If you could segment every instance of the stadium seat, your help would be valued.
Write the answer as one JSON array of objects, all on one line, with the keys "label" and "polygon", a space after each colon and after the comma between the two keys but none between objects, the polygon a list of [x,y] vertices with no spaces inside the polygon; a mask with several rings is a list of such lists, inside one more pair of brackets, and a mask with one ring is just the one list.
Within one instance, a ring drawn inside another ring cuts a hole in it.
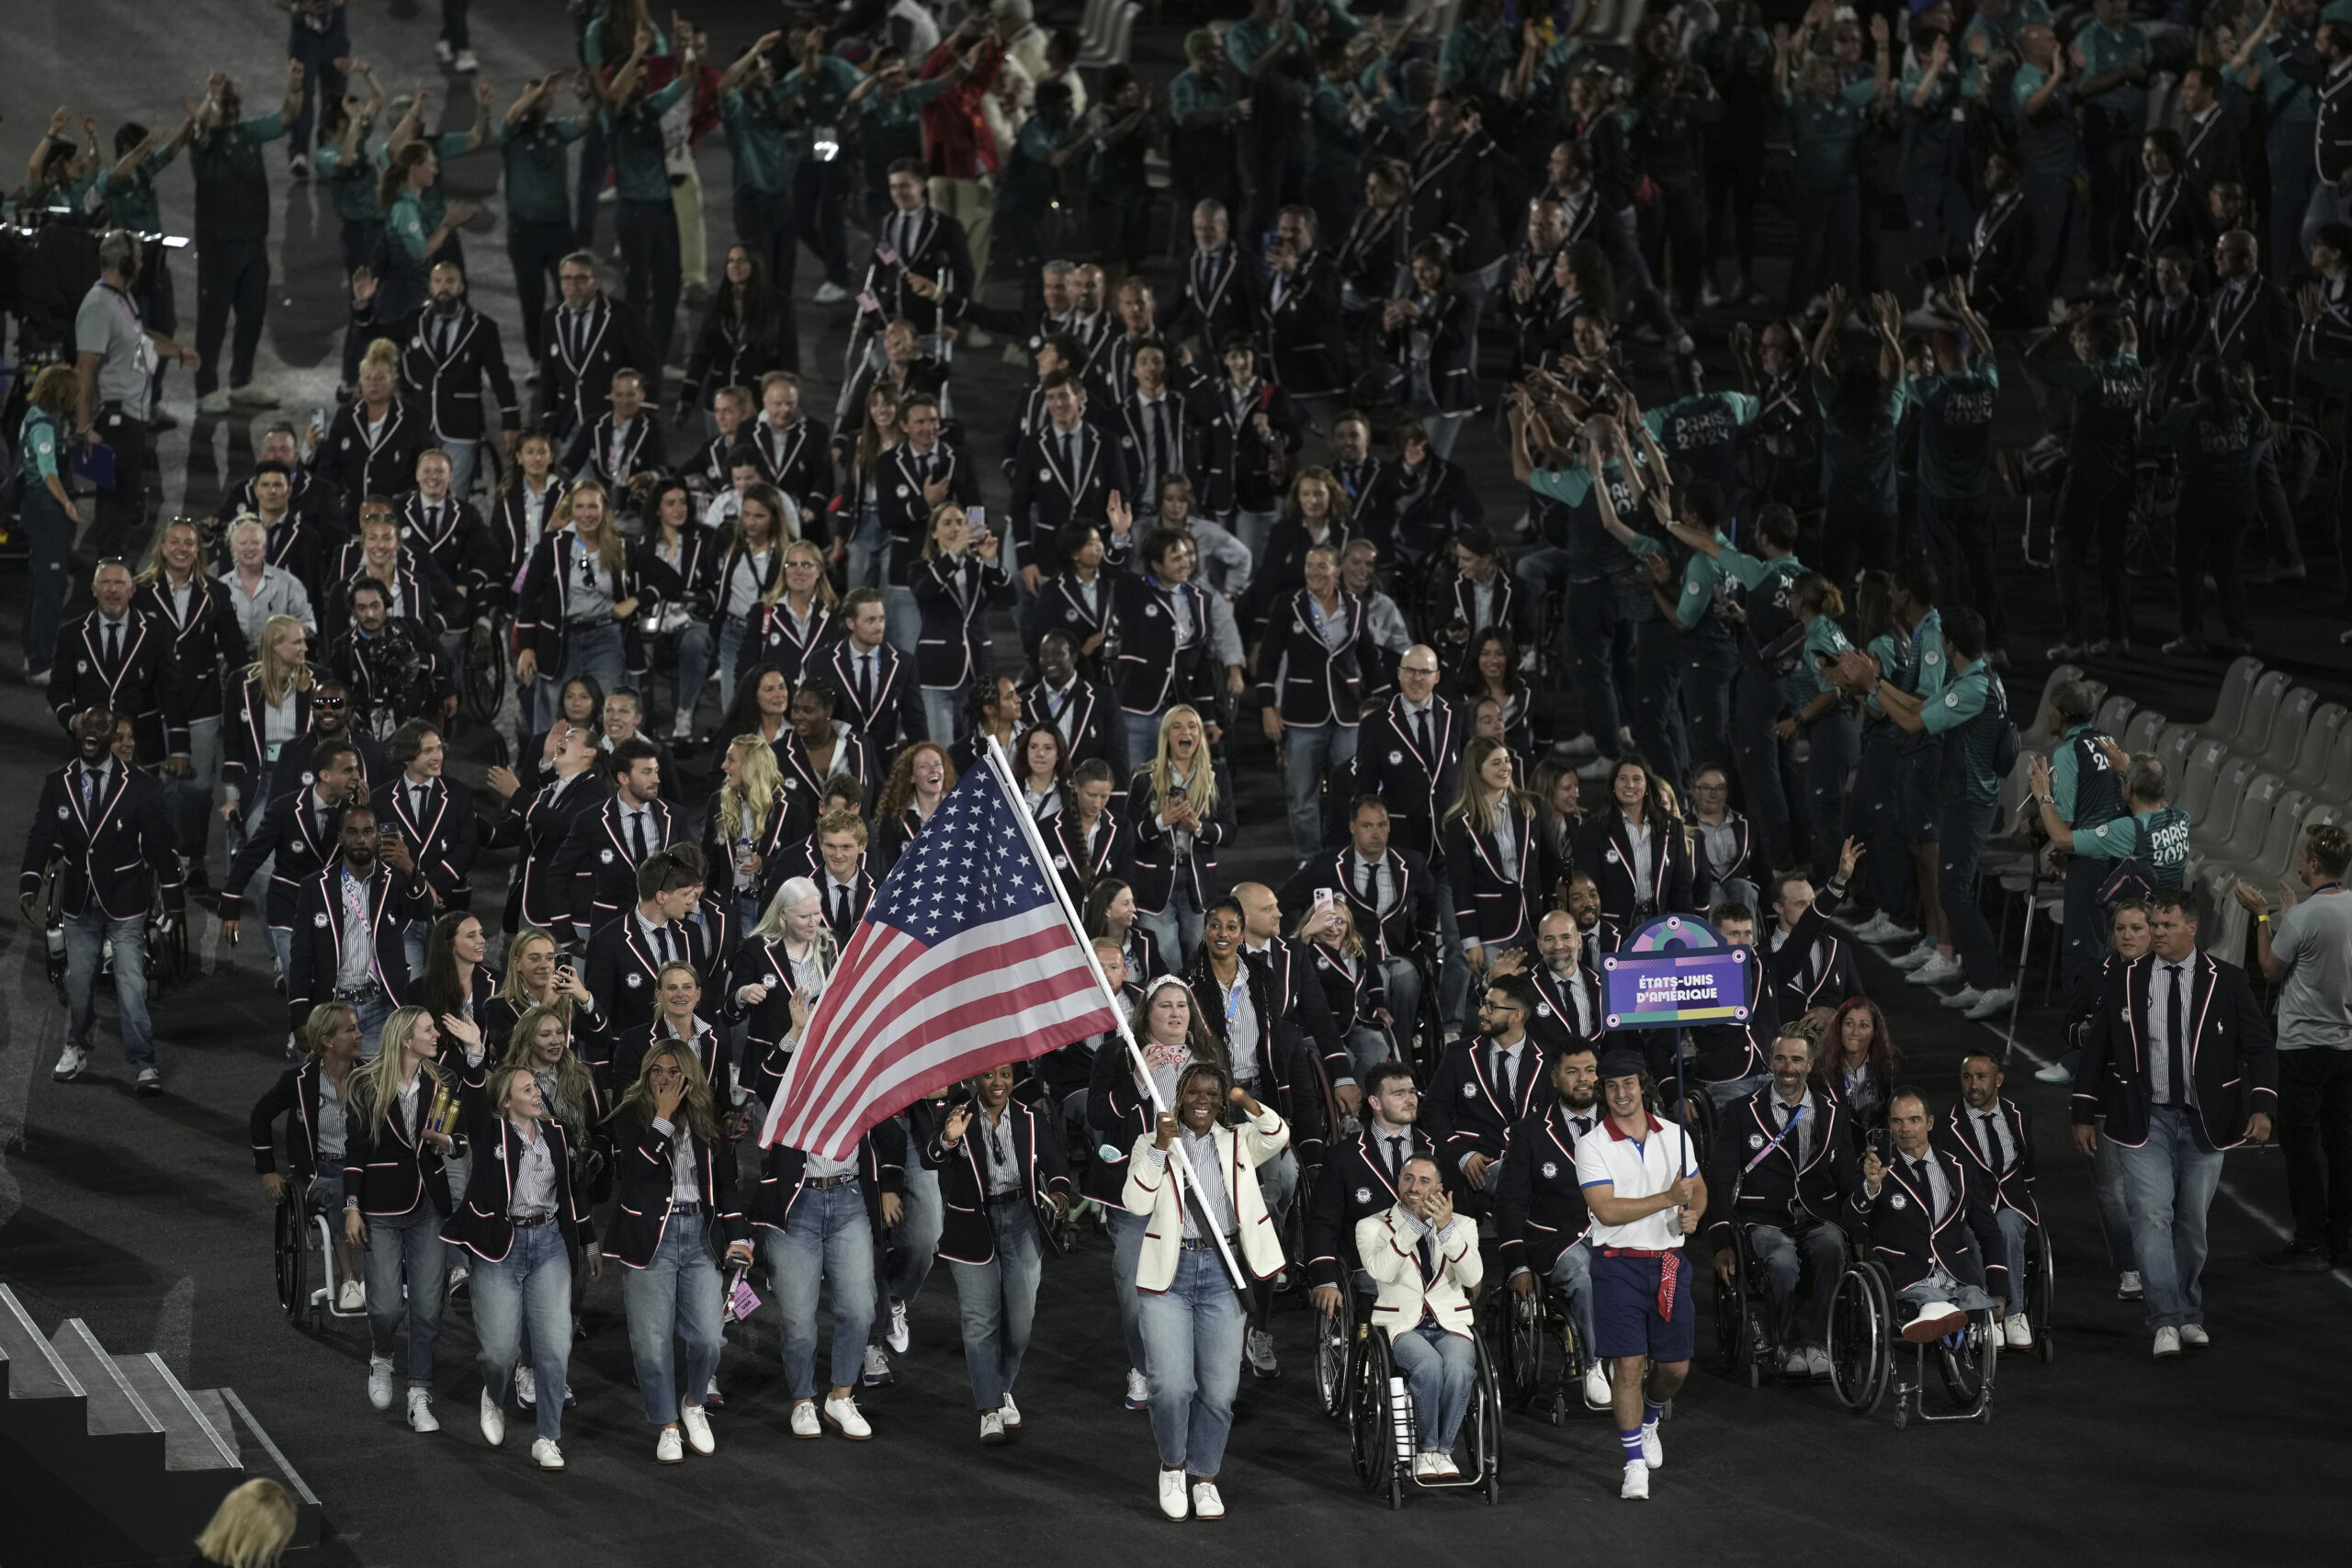
[{"label": "stadium seat", "polygon": [[2350,710],[2341,704],[2324,702],[2313,709],[2297,757],[2287,775],[2290,783],[2325,800],[2324,787],[2329,766]]},{"label": "stadium seat", "polygon": [[2238,823],[2249,809],[2250,791],[2260,773],[2259,765],[2250,759],[2232,755],[2223,760],[2213,779],[2201,818],[2192,810],[2191,847],[2201,854],[2227,858],[2233,852],[2230,846],[2235,841]]},{"label": "stadium seat", "polygon": [[2247,655],[2233,661],[2224,675],[2213,713],[2196,727],[2201,733],[2226,740],[2233,737],[2242,725],[2246,700],[2262,671],[2261,660]]},{"label": "stadium seat", "polygon": [[2177,739],[2185,748],[2183,764],[2175,776],[2173,803],[2188,812],[2192,819],[2192,843],[2201,843],[2201,835],[2211,831],[2206,821],[2212,814],[2211,804],[2214,786],[2228,754],[2225,744],[2217,739],[2184,735]]},{"label": "stadium seat", "polygon": [[2290,687],[2291,680],[2285,672],[2273,671],[2262,674],[2247,695],[2241,725],[2234,734],[2226,738],[2235,754],[2259,759],[2266,746],[2277,715]]},{"label": "stadium seat", "polygon": [[2133,714],[2128,726],[2117,737],[2125,749],[2134,758],[2154,752],[2157,749],[2159,738],[2167,726],[2166,716],[2154,709],[2143,706]]},{"label": "stadium seat", "polygon": [[2120,740],[2137,706],[2133,700],[2119,694],[2107,696],[2097,710],[2094,719],[2094,728],[2101,733]]},{"label": "stadium seat", "polygon": [[2352,717],[2348,717],[2329,754],[2324,776],[2317,793],[2321,797],[2341,807],[2352,807]]},{"label": "stadium seat", "polygon": [[1099,49],[1090,48],[1082,51],[1079,63],[1089,68],[1126,63],[1129,56],[1134,26],[1143,8],[1136,0],[1116,0],[1108,20],[1107,30]]},{"label": "stadium seat", "polygon": [[2283,777],[2291,773],[2301,755],[2302,743],[2310,727],[2312,715],[2320,703],[2318,694],[2308,686],[2291,688],[2279,703],[2259,758],[2266,770],[2278,773]]},{"label": "stadium seat", "polygon": [[2174,723],[2163,727],[2153,747],[2154,751],[2165,769],[2169,790],[2177,802],[2185,785],[2189,755],[2197,739],[2197,731],[2189,725]]},{"label": "stadium seat", "polygon": [[[2258,863],[2276,808],[2289,793],[2282,780],[2274,773],[2258,773],[2244,786],[2225,842],[2209,842],[2208,857],[2219,865]],[[2232,772],[2238,767],[2251,765],[2247,759],[2233,758],[2216,794],[2230,789]]]}]

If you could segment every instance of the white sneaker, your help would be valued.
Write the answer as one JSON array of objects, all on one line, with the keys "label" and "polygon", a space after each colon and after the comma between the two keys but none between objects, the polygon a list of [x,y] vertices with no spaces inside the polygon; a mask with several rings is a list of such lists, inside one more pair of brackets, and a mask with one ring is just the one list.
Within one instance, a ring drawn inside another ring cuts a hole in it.
[{"label": "white sneaker", "polygon": [[1418,1479],[1433,1474],[1433,1461],[1435,1457],[1430,1451],[1416,1451],[1411,1467],[1411,1474]]},{"label": "white sneaker", "polygon": [[535,1373],[531,1369],[517,1367],[514,1376],[514,1389],[517,1404],[526,1408],[534,1408],[536,1404],[536,1385]]},{"label": "white sneaker", "polygon": [[874,1387],[888,1386],[893,1380],[888,1357],[880,1347],[868,1345],[864,1353],[864,1363],[861,1380],[864,1386]]},{"label": "white sneaker", "polygon": [[657,1436],[656,1461],[662,1464],[678,1464],[684,1461],[684,1445],[678,1427],[665,1425]]},{"label": "white sneaker", "polygon": [[979,1441],[986,1446],[1001,1446],[1007,1442],[1006,1425],[1000,1411],[989,1411],[981,1413],[979,1420]]},{"label": "white sneaker", "polygon": [[811,1439],[821,1437],[821,1427],[815,1401],[804,1400],[794,1404],[790,1415],[790,1430],[796,1438]]},{"label": "white sneaker", "polygon": [[715,1442],[707,1416],[702,1406],[686,1404],[682,1398],[679,1408],[680,1423],[688,1445],[695,1454],[707,1457],[715,1453]]},{"label": "white sneaker", "polygon": [[1962,969],[1956,958],[1934,953],[1910,972],[1907,977],[1909,984],[1930,986],[1941,985],[1962,978]]},{"label": "white sneaker", "polygon": [[1937,949],[1932,941],[1923,941],[1919,945],[1891,960],[1893,966],[1906,973],[1917,969],[1937,956]]},{"label": "white sneaker", "polygon": [[1149,1397],[1148,1380],[1142,1371],[1132,1368],[1128,1371],[1125,1401],[1125,1407],[1130,1410],[1141,1411],[1148,1408]]},{"label": "white sneaker", "polygon": [[1643,1426],[1641,1438],[1644,1462],[1650,1469],[1663,1468],[1663,1452],[1657,1422],[1647,1422]]},{"label": "white sneaker", "polygon": [[445,39],[436,39],[434,46],[435,56],[439,62],[446,65],[453,62],[454,52],[450,44]]},{"label": "white sneaker", "polygon": [[88,1052],[85,1049],[69,1043],[63,1049],[53,1069],[53,1077],[56,1081],[66,1082],[78,1077],[85,1068],[88,1061]]},{"label": "white sneaker", "polygon": [[534,1441],[530,1450],[530,1456],[538,1468],[544,1471],[562,1471],[566,1466],[560,1448],[555,1440],[540,1437]]},{"label": "white sneaker", "polygon": [[1808,1376],[1815,1378],[1826,1378],[1832,1375],[1833,1369],[1825,1348],[1817,1346],[1805,1348],[1804,1356]]},{"label": "white sneaker", "polygon": [[871,1427],[860,1412],[854,1398],[836,1398],[829,1396],[823,1402],[821,1413],[824,1421],[839,1429],[844,1436],[854,1440],[866,1440],[872,1437]]},{"label": "white sneaker", "polygon": [[1452,1455],[1444,1451],[1431,1451],[1422,1456],[1428,1462],[1427,1473],[1433,1479],[1440,1480],[1459,1479],[1461,1472]]},{"label": "white sneaker", "polygon": [[1000,1410],[1004,1427],[1009,1430],[1018,1430],[1022,1426],[1022,1416],[1011,1393],[1008,1389],[1002,1395]]},{"label": "white sneaker", "polygon": [[1182,1521],[1189,1517],[1189,1496],[1184,1472],[1181,1468],[1173,1470],[1163,1468],[1159,1471],[1159,1502],[1163,1516],[1172,1521]]},{"label": "white sneaker", "polygon": [[288,173],[295,181],[308,181],[311,175],[311,158],[306,154],[297,152],[288,158]]},{"label": "white sneaker", "polygon": [[691,740],[693,730],[693,715],[680,715],[673,723],[670,738],[673,741]]},{"label": "white sneaker", "polygon": [[151,1065],[139,1069],[135,1080],[135,1089],[138,1095],[150,1097],[162,1094],[163,1079],[159,1068]]},{"label": "white sneaker", "polygon": [[1583,1396],[1589,1407],[1594,1409],[1607,1408],[1611,1401],[1611,1390],[1605,1372],[1597,1362],[1589,1369],[1583,1379]]},{"label": "white sneaker", "polygon": [[1212,1482],[1195,1481],[1190,1485],[1193,1517],[1204,1520],[1222,1520],[1226,1512],[1216,1487]]},{"label": "white sneaker", "polygon": [[480,1395],[480,1422],[482,1432],[490,1446],[502,1447],[505,1432],[505,1417],[503,1410],[486,1389]]},{"label": "white sneaker", "polygon": [[910,1332],[906,1303],[894,1302],[890,1309],[890,1323],[886,1334],[886,1341],[889,1349],[899,1354],[907,1354],[910,1347]]},{"label": "white sneaker", "polygon": [[2030,1349],[2034,1344],[2028,1316],[2024,1312],[2009,1314],[2005,1319],[2003,1326],[2006,1348],[2013,1349]]},{"label": "white sneaker", "polygon": [[1873,913],[1870,919],[1851,928],[1849,934],[1855,941],[1871,943],[1884,942],[1892,939],[1888,933],[1894,924],[1883,910]]},{"label": "white sneaker", "polygon": [[2010,1008],[2016,998],[2015,987],[2007,986],[2001,986],[1981,993],[1976,1002],[1965,1010],[1963,1016],[1970,1021],[1984,1021],[1999,1015]]},{"label": "white sneaker", "polygon": [[393,1366],[390,1358],[371,1358],[368,1382],[368,1396],[372,1406],[379,1411],[390,1409],[393,1401]]},{"label": "white sneaker", "polygon": [[469,1276],[468,1267],[463,1264],[455,1264],[448,1269],[447,1286],[449,1292],[453,1293],[464,1287]]},{"label": "white sneaker", "polygon": [[1281,1371],[1271,1334],[1263,1330],[1252,1329],[1246,1334],[1245,1349],[1246,1360],[1253,1375],[1261,1379],[1280,1378]]},{"label": "white sneaker", "polygon": [[1804,1350],[1800,1348],[1791,1348],[1781,1359],[1781,1371],[1783,1376],[1789,1378],[1802,1378],[1808,1375],[1808,1365]]},{"label": "white sneaker", "polygon": [[340,1286],[337,1298],[337,1310],[344,1313],[356,1313],[364,1309],[365,1302],[364,1287],[358,1280],[346,1280]]},{"label": "white sneaker", "polygon": [[254,382],[231,389],[230,399],[232,405],[241,408],[273,408],[278,406],[280,399]]},{"label": "white sneaker", "polygon": [[2181,1344],[2187,1348],[2210,1348],[2211,1337],[2201,1324],[2186,1324],[2179,1326],[2178,1334]]},{"label": "white sneaker", "polygon": [[2060,1063],[2054,1061],[2034,1072],[2033,1076],[2036,1081],[2047,1084],[2062,1084],[2070,1082],[2074,1075]]},{"label": "white sneaker", "polygon": [[1939,1005],[1948,1010],[1964,1012],[1977,1005],[1984,994],[1964,984],[1958,991],[1938,998]]},{"label": "white sneaker", "polygon": [[458,73],[470,74],[479,71],[479,62],[475,53],[469,49],[463,49],[457,51],[453,68]]},{"label": "white sneaker", "polygon": [[2172,1326],[2162,1326],[2154,1330],[2153,1354],[2155,1359],[2177,1358],[2182,1352],[2182,1341],[2179,1330]]},{"label": "white sneaker", "polygon": [[817,304],[834,304],[850,298],[848,290],[828,279],[815,291],[814,299]]},{"label": "white sneaker", "polygon": [[2138,1301],[2143,1298],[2143,1288],[2141,1274],[2136,1270],[2120,1270],[2117,1291],[2117,1299],[2124,1301]]},{"label": "white sneaker", "polygon": [[231,395],[226,389],[217,389],[213,393],[204,395],[198,400],[198,412],[204,415],[224,415],[232,412]]},{"label": "white sneaker", "polygon": [[1624,1466],[1620,1495],[1622,1499],[1647,1500],[1649,1496],[1649,1467],[1644,1462],[1629,1461]]},{"label": "white sneaker", "polygon": [[408,1392],[407,1402],[408,1422],[412,1428],[422,1435],[438,1431],[441,1426],[430,1408],[430,1391],[420,1387],[411,1387]]}]

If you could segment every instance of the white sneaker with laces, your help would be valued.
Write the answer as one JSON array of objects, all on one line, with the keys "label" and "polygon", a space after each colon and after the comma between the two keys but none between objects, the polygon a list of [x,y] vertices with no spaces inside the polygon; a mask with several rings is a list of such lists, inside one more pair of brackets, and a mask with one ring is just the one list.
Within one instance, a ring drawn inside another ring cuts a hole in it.
[{"label": "white sneaker with laces", "polygon": [[1815,1378],[1826,1378],[1832,1375],[1832,1365],[1823,1347],[1812,1346],[1805,1348],[1804,1355],[1807,1375]]},{"label": "white sneaker with laces", "polygon": [[1608,1408],[1611,1400],[1611,1390],[1603,1368],[1597,1363],[1589,1368],[1583,1382],[1584,1399],[1589,1407],[1595,1409]]},{"label": "white sneaker with laces", "polygon": [[1964,984],[1958,991],[1938,998],[1939,1004],[1945,1009],[1964,1012],[1979,1004],[1985,993],[1980,992],[1973,987]]},{"label": "white sneaker with laces", "polygon": [[62,1082],[71,1081],[80,1076],[87,1065],[88,1054],[85,1049],[69,1043],[63,1049],[53,1069],[53,1079]]},{"label": "white sneaker with laces", "polygon": [[1461,1472],[1451,1453],[1440,1450],[1430,1452],[1424,1456],[1429,1463],[1428,1472],[1432,1479],[1439,1480],[1459,1479]]},{"label": "white sneaker with laces", "polygon": [[1912,970],[1907,978],[1910,985],[1937,986],[1962,978],[1962,969],[1957,959],[1935,953]]},{"label": "white sneaker with laces", "polygon": [[1158,1488],[1159,1507],[1164,1517],[1172,1521],[1182,1521],[1188,1517],[1190,1507],[1185,1473],[1181,1468],[1173,1470],[1163,1468],[1159,1471]]},{"label": "white sneaker with laces", "polygon": [[412,1429],[421,1434],[428,1434],[439,1430],[440,1425],[431,1409],[429,1390],[420,1387],[410,1387],[407,1397],[407,1418]]},{"label": "white sneaker with laces", "polygon": [[1203,1520],[1222,1520],[1226,1512],[1216,1487],[1212,1482],[1193,1481],[1190,1486],[1193,1517]]},{"label": "white sneaker with laces", "polygon": [[1275,1379],[1282,1373],[1271,1334],[1265,1330],[1250,1329],[1246,1336],[1246,1360],[1253,1375],[1261,1379]]},{"label": "white sneaker with laces", "polygon": [[850,297],[848,289],[827,279],[814,293],[814,302],[820,304],[837,303]]},{"label": "white sneaker with laces", "polygon": [[2181,1344],[2188,1348],[2208,1348],[2211,1344],[2211,1337],[2202,1324],[2186,1324],[2179,1326],[2178,1334]]},{"label": "white sneaker with laces", "polygon": [[1789,1378],[1802,1378],[1809,1374],[1807,1363],[1804,1349],[1792,1347],[1786,1351],[1781,1359],[1781,1371],[1783,1376]]},{"label": "white sneaker with laces", "polygon": [[480,1425],[485,1438],[491,1447],[502,1447],[505,1432],[505,1418],[503,1411],[485,1388],[480,1397]]},{"label": "white sneaker with laces", "polygon": [[684,1461],[684,1444],[678,1428],[674,1426],[664,1426],[657,1436],[656,1461],[662,1464],[678,1464]]},{"label": "white sneaker with laces", "polygon": [[545,1438],[538,1438],[534,1441],[530,1450],[530,1456],[538,1468],[544,1471],[562,1471],[565,1467],[564,1459],[557,1441]]},{"label": "white sneaker with laces", "polygon": [[1001,1411],[989,1411],[981,1413],[979,1419],[979,1441],[985,1446],[1001,1446],[1007,1442],[1005,1425]]},{"label": "white sneaker with laces", "polygon": [[1654,1422],[1645,1422],[1642,1429],[1641,1441],[1645,1465],[1653,1470],[1662,1468],[1663,1462],[1662,1444],[1659,1438],[1657,1423]]},{"label": "white sneaker with laces", "polygon": [[200,414],[216,416],[229,413],[232,409],[229,391],[225,389],[217,389],[214,392],[200,397],[198,400],[198,410]]},{"label": "white sneaker with laces", "polygon": [[365,1304],[364,1286],[358,1280],[346,1280],[340,1285],[337,1301],[337,1310],[345,1313],[356,1313],[362,1310]]},{"label": "white sneaker with laces", "polygon": [[1131,1368],[1128,1372],[1125,1404],[1127,1409],[1138,1411],[1148,1409],[1149,1399],[1148,1380],[1142,1371]]},{"label": "white sneaker with laces", "polygon": [[910,1347],[910,1332],[906,1303],[894,1302],[890,1309],[890,1323],[885,1337],[889,1350],[900,1354],[907,1354]]},{"label": "white sneaker with laces", "polygon": [[1649,1499],[1649,1467],[1642,1461],[1630,1461],[1625,1464],[1621,1487],[1621,1499],[1645,1500]]},{"label": "white sneaker with laces", "polygon": [[479,62],[475,53],[469,49],[464,49],[457,51],[454,67],[458,73],[470,74],[479,71]]},{"label": "white sneaker with laces", "polygon": [[435,56],[439,62],[446,65],[451,63],[454,58],[454,51],[451,45],[445,39],[436,39],[434,46]]},{"label": "white sneaker with laces", "polygon": [[829,1395],[824,1401],[821,1411],[823,1420],[854,1440],[866,1440],[872,1437],[872,1429],[860,1411],[854,1398],[836,1398]]},{"label": "white sneaker with laces", "polygon": [[390,1409],[393,1401],[393,1366],[390,1358],[371,1358],[368,1382],[368,1396],[372,1406],[379,1411]]},{"label": "white sneaker with laces", "polygon": [[1009,1430],[1018,1430],[1022,1425],[1022,1417],[1010,1390],[1006,1390],[1002,1395],[1000,1410],[1004,1427]]},{"label": "white sneaker with laces", "polygon": [[2047,1084],[2060,1084],[2071,1082],[2073,1076],[2061,1063],[2054,1061],[2036,1070],[2033,1076],[2036,1081]]},{"label": "white sneaker with laces", "polygon": [[2155,1328],[2154,1336],[2153,1354],[2155,1359],[2169,1359],[2180,1357],[2182,1351],[2182,1341],[2179,1330],[2176,1327],[2167,1325]]},{"label": "white sneaker with laces", "polygon": [[803,1400],[795,1404],[790,1414],[790,1428],[795,1438],[812,1439],[821,1437],[821,1427],[814,1400]]},{"label": "white sneaker with laces", "polygon": [[2001,986],[1980,993],[1976,1001],[1964,1010],[1963,1016],[1970,1021],[1983,1021],[1998,1016],[2009,1009],[2016,998],[2015,987],[2007,986]]},{"label": "white sneaker with laces", "polygon": [[530,1369],[517,1367],[515,1373],[515,1396],[518,1404],[526,1408],[535,1408],[537,1396],[535,1373]]},{"label": "white sneaker with laces", "polygon": [[2013,1349],[2030,1349],[2033,1343],[2031,1329],[2027,1314],[2020,1312],[2008,1314],[2004,1320],[2003,1330],[2006,1348]]},{"label": "white sneaker with laces", "polygon": [[135,1084],[136,1092],[141,1096],[153,1096],[162,1094],[163,1079],[159,1068],[151,1065],[140,1068],[136,1076]]},{"label": "white sneaker with laces", "polygon": [[1894,967],[1907,973],[1914,971],[1932,959],[1937,955],[1937,950],[1932,941],[1923,941],[1919,945],[1890,961]]},{"label": "white sneaker with laces", "polygon": [[715,1442],[707,1416],[702,1406],[685,1403],[682,1398],[679,1408],[680,1423],[688,1445],[695,1454],[707,1457],[715,1453]]},{"label": "white sneaker with laces", "polygon": [[879,1346],[868,1345],[865,1351],[861,1381],[864,1386],[874,1387],[888,1386],[893,1380],[888,1356]]}]

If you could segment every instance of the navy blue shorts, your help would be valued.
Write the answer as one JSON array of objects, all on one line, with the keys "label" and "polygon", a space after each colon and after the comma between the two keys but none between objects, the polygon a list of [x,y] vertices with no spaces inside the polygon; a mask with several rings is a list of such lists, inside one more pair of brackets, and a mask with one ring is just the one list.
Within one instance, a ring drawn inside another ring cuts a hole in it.
[{"label": "navy blue shorts", "polygon": [[1610,1254],[1605,1248],[1595,1247],[1590,1258],[1591,1299],[1597,1354],[1605,1359],[1648,1357],[1661,1363],[1686,1362],[1692,1358],[1695,1337],[1690,1277],[1696,1262],[1686,1248],[1680,1256],[1670,1318],[1662,1318],[1657,1309],[1662,1258]]}]

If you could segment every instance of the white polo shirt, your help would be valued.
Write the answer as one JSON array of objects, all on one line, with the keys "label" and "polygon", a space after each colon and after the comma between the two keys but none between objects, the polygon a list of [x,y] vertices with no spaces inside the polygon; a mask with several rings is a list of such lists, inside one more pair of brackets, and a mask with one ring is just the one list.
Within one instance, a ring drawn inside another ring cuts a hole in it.
[{"label": "white polo shirt", "polygon": [[[1700,1168],[1684,1129],[1649,1116],[1647,1134],[1638,1141],[1623,1133],[1612,1119],[1605,1118],[1576,1143],[1576,1159],[1580,1188],[1611,1185],[1614,1197],[1637,1198],[1666,1192],[1679,1177],[1699,1175]],[[1596,1220],[1591,1230],[1591,1246],[1654,1250],[1680,1247],[1685,1240],[1676,1210],[1668,1208],[1626,1224],[1602,1224]]]}]

